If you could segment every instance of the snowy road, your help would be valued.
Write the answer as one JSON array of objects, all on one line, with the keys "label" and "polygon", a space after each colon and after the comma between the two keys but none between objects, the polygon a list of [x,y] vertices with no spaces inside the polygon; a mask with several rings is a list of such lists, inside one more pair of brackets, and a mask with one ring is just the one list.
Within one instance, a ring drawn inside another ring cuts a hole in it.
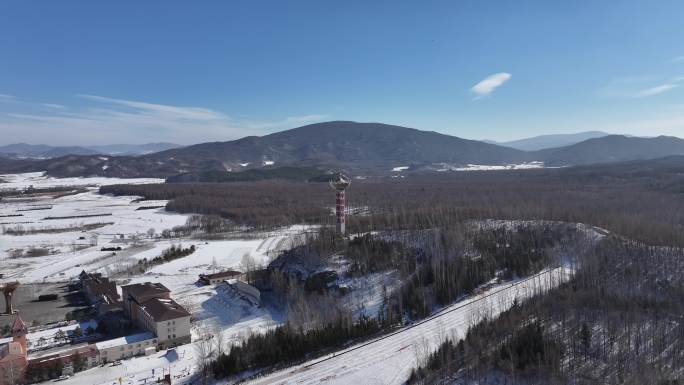
[{"label": "snowy road", "polygon": [[402,384],[416,365],[416,351],[435,350],[441,341],[449,337],[462,338],[469,327],[485,316],[494,317],[509,308],[515,299],[522,300],[557,286],[560,282],[570,278],[572,272],[564,267],[547,270],[527,279],[498,285],[485,292],[450,306],[431,317],[412,326],[379,338],[315,360],[253,380],[250,385],[283,384]]}]

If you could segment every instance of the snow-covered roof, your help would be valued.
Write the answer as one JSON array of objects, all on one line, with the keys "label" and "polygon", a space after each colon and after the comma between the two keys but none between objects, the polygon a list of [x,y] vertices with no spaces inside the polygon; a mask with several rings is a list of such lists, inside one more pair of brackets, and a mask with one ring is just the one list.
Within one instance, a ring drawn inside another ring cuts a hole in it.
[{"label": "snow-covered roof", "polygon": [[120,346],[124,346],[130,344],[153,339],[156,338],[152,332],[146,332],[118,338],[110,340],[99,342],[94,345],[100,350],[107,349]]}]

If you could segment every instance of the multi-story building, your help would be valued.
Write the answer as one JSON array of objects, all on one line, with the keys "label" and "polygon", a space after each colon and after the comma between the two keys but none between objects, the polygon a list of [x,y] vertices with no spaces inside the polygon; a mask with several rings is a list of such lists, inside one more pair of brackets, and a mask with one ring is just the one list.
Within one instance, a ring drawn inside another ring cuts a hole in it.
[{"label": "multi-story building", "polygon": [[121,311],[121,301],[117,289],[116,283],[98,273],[87,273],[83,270],[79,276],[85,296],[92,305],[96,306],[99,314],[104,314],[108,312],[117,311]]},{"label": "multi-story building", "polygon": [[160,283],[145,283],[122,286],[123,309],[126,315],[139,326],[154,333],[157,337],[157,342],[160,349],[164,349],[191,342],[190,329],[190,322],[191,314],[180,305],[170,298],[170,290]]}]

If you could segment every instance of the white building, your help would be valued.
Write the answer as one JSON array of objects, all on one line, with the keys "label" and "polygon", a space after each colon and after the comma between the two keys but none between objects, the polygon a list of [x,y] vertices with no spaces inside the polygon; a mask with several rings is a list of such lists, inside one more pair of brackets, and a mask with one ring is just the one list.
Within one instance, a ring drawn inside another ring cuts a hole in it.
[{"label": "white building", "polygon": [[136,356],[144,355],[156,352],[157,346],[157,339],[152,332],[145,332],[101,342],[95,343],[100,355],[100,359],[102,363],[113,362],[119,360]]}]

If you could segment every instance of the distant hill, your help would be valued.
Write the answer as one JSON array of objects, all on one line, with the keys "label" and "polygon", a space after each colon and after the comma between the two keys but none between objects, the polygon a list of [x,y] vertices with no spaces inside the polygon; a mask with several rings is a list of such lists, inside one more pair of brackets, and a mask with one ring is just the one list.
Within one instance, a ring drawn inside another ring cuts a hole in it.
[{"label": "distant hill", "polygon": [[400,166],[413,166],[418,167],[434,163],[445,163],[460,164],[490,162],[496,164],[526,160],[526,154],[521,151],[433,132],[379,123],[360,123],[345,121],[336,121],[308,125],[260,137],[252,136],[233,141],[205,143],[153,154],[149,157],[162,162],[171,158],[181,160],[190,165],[199,159],[219,161],[226,169],[240,170],[271,165],[308,165],[313,166],[330,165],[360,169],[389,169]]},{"label": "distant hill", "polygon": [[99,153],[92,149],[76,146],[60,146],[34,145],[23,143],[17,143],[3,146],[0,146],[0,155],[5,157],[19,159],[28,158],[39,159],[54,158],[69,155],[93,155]]},{"label": "distant hill", "polygon": [[562,147],[578,143],[590,139],[611,135],[607,133],[599,131],[588,131],[571,134],[560,134],[544,135],[511,141],[505,142],[501,142],[487,141],[487,142],[526,151],[535,151],[550,148]]},{"label": "distant hill", "polygon": [[119,144],[96,146],[53,146],[41,144],[35,145],[23,143],[18,143],[2,146],[0,146],[0,155],[7,158],[22,159],[45,159],[56,158],[71,155],[94,155],[98,154],[109,155],[119,155],[123,156],[148,154],[180,147],[179,145],[168,143],[128,144]]},{"label": "distant hill", "polygon": [[214,170],[180,174],[168,177],[166,183],[186,183],[191,182],[214,183],[241,182],[245,182],[267,180],[285,180],[303,182],[311,181],[324,182],[328,182],[331,178],[332,172],[328,173],[324,170],[310,167],[269,167],[262,169],[251,169],[240,172],[229,172]]},{"label": "distant hill", "polygon": [[542,159],[547,166],[583,165],[601,163],[660,158],[675,155],[684,155],[684,139],[667,136],[660,136],[653,138],[629,137],[621,135],[610,135],[604,137],[591,139],[568,146],[543,150],[531,153],[534,157]]},{"label": "distant hill", "polygon": [[133,144],[114,144],[108,145],[88,146],[88,148],[92,149],[101,154],[116,155],[126,156],[127,155],[141,155],[153,153],[167,150],[181,147],[179,144],[161,142],[159,143]]}]

